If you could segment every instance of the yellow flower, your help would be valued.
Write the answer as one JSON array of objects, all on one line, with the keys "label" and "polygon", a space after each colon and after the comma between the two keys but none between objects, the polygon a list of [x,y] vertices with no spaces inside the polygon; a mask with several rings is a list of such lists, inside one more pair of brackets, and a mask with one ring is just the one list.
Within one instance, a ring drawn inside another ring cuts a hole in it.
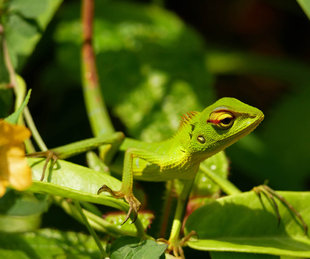
[{"label": "yellow flower", "polygon": [[11,124],[5,121],[0,119],[0,196],[1,198],[4,194],[8,185],[18,190],[24,190],[30,186],[32,182],[31,175],[31,170],[27,163],[25,156],[24,146],[23,142],[31,136],[30,131],[25,127],[21,125],[17,125]]}]

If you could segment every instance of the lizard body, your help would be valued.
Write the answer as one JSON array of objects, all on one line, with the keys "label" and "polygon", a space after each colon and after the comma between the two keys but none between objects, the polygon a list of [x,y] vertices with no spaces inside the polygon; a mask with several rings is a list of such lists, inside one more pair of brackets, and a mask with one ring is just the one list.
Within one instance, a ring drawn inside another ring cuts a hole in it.
[{"label": "lizard body", "polygon": [[[119,150],[124,152],[125,156],[123,167],[122,189],[118,191],[111,190],[108,186],[104,185],[99,189],[98,193],[106,191],[118,198],[124,198],[130,204],[130,209],[127,215],[126,221],[132,211],[137,213],[141,205],[139,201],[135,198],[132,192],[133,178],[145,181],[165,181],[173,179],[190,180],[194,178],[199,168],[200,163],[209,157],[226,148],[254,130],[264,118],[263,113],[258,109],[248,105],[236,99],[227,97],[219,100],[206,108],[201,112],[192,112],[183,116],[180,126],[175,135],[168,139],[161,142],[148,143],[128,138],[120,145]],[[113,162],[110,167],[113,172]],[[120,169],[115,168],[117,172]]]}]

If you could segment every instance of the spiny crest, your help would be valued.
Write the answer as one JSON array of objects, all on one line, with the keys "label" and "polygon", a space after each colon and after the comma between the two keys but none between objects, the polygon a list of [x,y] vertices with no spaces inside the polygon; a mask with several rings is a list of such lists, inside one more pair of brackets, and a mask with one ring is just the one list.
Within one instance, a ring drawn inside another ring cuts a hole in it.
[{"label": "spiny crest", "polygon": [[187,124],[191,121],[193,117],[199,113],[195,111],[190,111],[192,112],[187,112],[187,113],[182,115],[181,118],[180,124],[179,128],[180,128]]}]

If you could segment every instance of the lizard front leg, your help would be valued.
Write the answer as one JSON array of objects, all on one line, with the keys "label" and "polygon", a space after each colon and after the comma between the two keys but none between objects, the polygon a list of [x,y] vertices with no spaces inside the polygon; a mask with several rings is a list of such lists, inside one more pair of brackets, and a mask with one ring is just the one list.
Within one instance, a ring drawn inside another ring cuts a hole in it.
[{"label": "lizard front leg", "polygon": [[98,194],[105,191],[110,193],[113,197],[118,198],[123,198],[127,201],[130,206],[126,217],[123,224],[128,220],[132,212],[135,213],[135,217],[132,222],[134,222],[137,216],[139,210],[141,206],[141,204],[138,199],[134,196],[133,191],[133,161],[135,157],[143,157],[143,159],[147,160],[146,158],[150,152],[143,150],[131,148],[125,152],[123,172],[122,179],[122,185],[120,191],[115,191],[110,188],[106,185],[104,185],[98,190]]}]

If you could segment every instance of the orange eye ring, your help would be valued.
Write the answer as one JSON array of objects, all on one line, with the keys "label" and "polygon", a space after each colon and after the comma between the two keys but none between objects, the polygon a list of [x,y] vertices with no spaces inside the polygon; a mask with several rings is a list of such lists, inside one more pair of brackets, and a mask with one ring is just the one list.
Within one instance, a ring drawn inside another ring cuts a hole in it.
[{"label": "orange eye ring", "polygon": [[206,121],[209,123],[211,123],[217,127],[221,129],[226,129],[231,128],[235,120],[235,116],[230,112],[226,111],[217,111],[212,113],[211,112],[210,118]]}]

